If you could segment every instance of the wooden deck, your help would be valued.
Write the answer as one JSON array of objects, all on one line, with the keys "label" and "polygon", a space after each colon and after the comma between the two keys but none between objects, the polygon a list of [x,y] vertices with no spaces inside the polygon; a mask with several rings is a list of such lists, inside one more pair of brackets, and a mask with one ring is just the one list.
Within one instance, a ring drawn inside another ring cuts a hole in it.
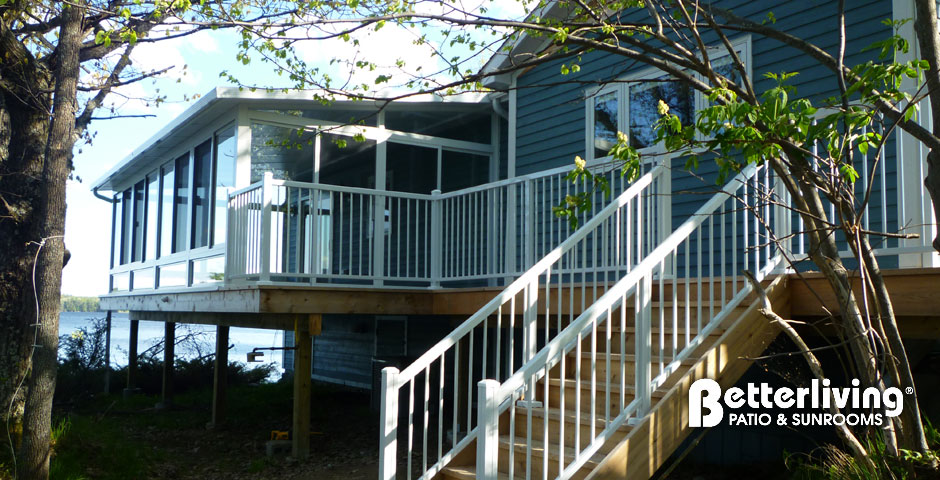
[{"label": "wooden deck", "polygon": [[[107,310],[128,310],[132,319],[273,329],[293,329],[297,317],[317,314],[402,315],[438,316],[448,321],[471,315],[501,291],[504,287],[488,287],[432,290],[427,289],[315,286],[252,285],[248,286],[221,286],[199,290],[109,295],[101,298],[101,308]],[[906,335],[923,338],[940,338],[940,268],[885,271],[884,275],[893,298],[896,315],[904,320],[902,326]],[[799,276],[792,274],[787,287],[793,318],[808,318],[826,316],[826,311],[838,312],[838,304],[824,277],[818,273],[804,273]],[[554,305],[560,292],[564,312],[568,303],[581,304],[581,295],[594,296],[593,285],[583,290],[580,286],[553,287],[548,300]],[[668,301],[672,299],[672,285],[666,280],[662,298]],[[685,299],[684,285],[678,284],[677,299]],[[688,294],[693,300],[697,297],[698,289],[693,283]],[[702,296],[708,295],[709,285],[706,279],[703,283]],[[654,282],[653,299],[659,298],[658,285]],[[713,287],[717,301],[721,285],[717,283]],[[605,290],[605,285],[598,285],[597,296]],[[585,305],[592,303],[588,297]],[[521,312],[521,303],[516,307]]]}]

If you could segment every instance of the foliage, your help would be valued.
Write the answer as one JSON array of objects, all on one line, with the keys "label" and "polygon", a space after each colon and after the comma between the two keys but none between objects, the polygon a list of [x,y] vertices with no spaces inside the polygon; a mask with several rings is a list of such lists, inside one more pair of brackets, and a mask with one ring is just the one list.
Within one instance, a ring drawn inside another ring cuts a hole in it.
[{"label": "foliage", "polygon": [[[60,358],[57,377],[56,404],[74,403],[103,391],[106,366],[104,362],[106,322],[102,319],[97,319],[89,326],[80,328],[70,334],[60,336]],[[214,375],[214,356],[212,352],[214,347],[205,336],[191,332],[177,336],[177,357],[174,367],[174,390],[179,393],[202,388],[211,383]],[[148,394],[159,394],[162,388],[163,352],[163,340],[159,340],[139,354],[135,385]],[[247,385],[267,382],[278,368],[272,363],[249,368],[242,362],[230,362],[228,366],[228,384],[233,385]],[[126,366],[116,368],[108,365],[113,379],[122,379],[126,374]],[[191,358],[183,358],[178,354],[195,355]]]},{"label": "foliage", "polygon": [[61,311],[68,312],[95,312],[100,311],[99,306],[99,299],[96,297],[87,297],[63,295],[61,299]]},{"label": "foliage", "polygon": [[926,432],[932,451],[925,453],[902,450],[902,455],[897,457],[889,454],[880,431],[871,433],[866,440],[866,448],[875,466],[875,470],[861,462],[835,445],[827,445],[810,454],[785,454],[785,463],[797,480],[870,480],[893,479],[901,480],[928,477],[937,473],[932,464],[937,461],[937,452],[940,447],[940,437],[929,421],[925,421]]}]

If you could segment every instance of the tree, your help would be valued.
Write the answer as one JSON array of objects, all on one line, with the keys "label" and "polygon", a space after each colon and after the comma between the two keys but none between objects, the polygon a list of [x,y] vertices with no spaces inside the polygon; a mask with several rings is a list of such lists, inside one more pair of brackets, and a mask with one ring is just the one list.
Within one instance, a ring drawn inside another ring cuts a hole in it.
[{"label": "tree", "polygon": [[[930,150],[925,184],[932,197],[935,213],[940,214],[940,36],[937,27],[936,5],[930,0],[916,0],[918,41],[925,60],[902,63],[893,60],[892,53],[909,49],[908,40],[895,33],[877,43],[884,54],[880,59],[857,65],[846,65],[846,2],[838,1],[833,33],[839,47],[828,50],[773,26],[775,18],[744,18],[711,4],[681,0],[659,1],[586,2],[574,0],[536,3],[524,19],[495,15],[485,8],[473,11],[448,3],[434,8],[421,1],[393,3],[354,2],[339,16],[327,15],[314,3],[298,23],[254,27],[257,41],[243,44],[245,56],[252,50],[287,73],[297,88],[314,86],[341,95],[332,77],[303,63],[294,48],[309,38],[338,38],[355,43],[357,33],[367,29],[377,30],[390,23],[440,30],[437,35],[420,35],[416,44],[434,43],[432,50],[446,66],[432,73],[407,76],[398,86],[445,93],[460,89],[477,89],[486,75],[499,75],[549,62],[561,62],[562,81],[577,85],[596,81],[576,78],[582,55],[598,51],[653,67],[707,95],[713,104],[689,125],[664,110],[659,137],[670,149],[693,156],[700,151],[713,152],[725,175],[733,173],[748,163],[767,164],[781,180],[794,209],[805,222],[811,261],[824,273],[840,304],[838,322],[852,362],[850,367],[867,386],[915,385],[892,305],[870,238],[906,236],[897,232],[867,231],[862,225],[862,212],[867,200],[857,202],[854,192],[858,175],[853,166],[853,151],[878,150],[892,133],[902,129]],[[773,75],[777,87],[757,93],[729,39],[729,34],[742,32],[774,40],[796,49],[830,72],[831,85],[840,92],[827,101],[791,100],[797,92],[788,83],[791,74]],[[892,453],[905,449],[925,453],[929,451],[915,394],[908,396],[903,415],[881,432]],[[847,238],[864,282],[862,298],[853,291],[851,270],[840,257],[836,231]],[[495,47],[523,34],[544,40],[546,47],[519,57]],[[371,92],[377,85],[393,84],[393,77],[381,72],[373,80],[343,85],[355,98],[383,100]],[[622,134],[614,154],[629,172],[638,171],[639,155]],[[480,50],[509,56],[504,66],[483,72],[471,67]],[[914,105],[927,94],[932,101],[933,133],[917,123]],[[733,59],[734,72],[720,72],[710,61],[709,41]],[[862,444],[849,432],[843,432],[860,463],[868,461]],[[926,75],[924,87],[914,93],[901,88],[906,78],[914,79]],[[589,205],[589,194],[568,201],[575,208]],[[884,123],[884,136],[865,129],[876,122]],[[382,65],[361,59],[358,66],[379,71]],[[898,29],[905,19],[892,19],[888,27]],[[823,152],[814,154],[808,146],[824,144]],[[828,175],[816,173],[816,164],[835,173]],[[835,206],[835,216],[828,214],[827,202]],[[819,115],[821,105],[835,113]],[[940,236],[932,243],[940,252]],[[780,320],[768,309],[768,319]],[[562,214],[573,210],[561,205]],[[454,55],[455,45],[465,47]]]},{"label": "tree", "polygon": [[[258,24],[282,17],[287,18],[295,11],[290,3],[241,0],[230,2],[200,2],[195,6],[188,0],[134,1],[130,0],[49,2],[45,1],[0,0],[0,201],[0,399],[3,421],[14,421],[23,414],[23,440],[16,467],[22,479],[48,477],[50,416],[55,380],[61,270],[68,256],[64,243],[65,185],[70,174],[73,149],[79,138],[88,139],[87,128],[112,90],[159,74],[163,71],[142,71],[132,66],[131,55],[136,45],[186,36],[205,29],[238,27],[241,23]],[[99,119],[120,117],[115,111]]]}]

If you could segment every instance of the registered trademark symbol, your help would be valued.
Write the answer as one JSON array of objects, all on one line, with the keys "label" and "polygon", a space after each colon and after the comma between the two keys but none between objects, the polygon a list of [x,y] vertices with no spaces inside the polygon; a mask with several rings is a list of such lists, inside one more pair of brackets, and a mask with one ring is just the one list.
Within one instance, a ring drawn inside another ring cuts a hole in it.
[{"label": "registered trademark symbol", "polygon": [[908,395],[913,394],[914,390],[912,386],[911,388],[910,386],[905,388],[905,391]]}]

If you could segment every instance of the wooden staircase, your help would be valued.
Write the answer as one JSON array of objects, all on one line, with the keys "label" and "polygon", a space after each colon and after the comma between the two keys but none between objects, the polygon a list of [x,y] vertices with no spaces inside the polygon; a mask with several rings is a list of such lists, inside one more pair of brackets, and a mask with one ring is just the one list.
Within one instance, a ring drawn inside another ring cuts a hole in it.
[{"label": "wooden staircase", "polygon": [[[566,464],[575,459],[575,445],[585,448],[593,437],[605,429],[613,415],[634,399],[635,347],[634,316],[628,308],[625,328],[611,324],[609,338],[605,323],[597,327],[596,346],[589,337],[581,341],[580,351],[568,352],[563,365],[555,365],[547,376],[536,382],[534,402],[518,401],[513,408],[502,413],[499,420],[499,455],[498,478],[558,478],[562,464],[560,460],[563,445]],[[610,432],[599,450],[567,479],[648,478],[660,467],[691,431],[688,425],[688,390],[693,381],[706,377],[715,379],[726,388],[734,384],[752,363],[749,359],[758,356],[779,333],[758,311],[753,298],[747,307],[738,307],[693,350],[651,395],[650,413],[622,425]],[[672,336],[676,333],[680,349],[684,346],[685,328],[652,328],[652,375],[659,375],[660,357],[664,366],[672,360]],[[465,455],[443,469],[436,478],[459,480],[478,478],[473,456]],[[768,288],[769,296],[777,312],[786,315],[790,307],[782,277]],[[698,332],[698,327],[692,324],[689,334],[694,337]],[[654,303],[652,310],[657,318],[659,305]],[[659,340],[661,332],[665,345],[661,349]],[[474,445],[466,449],[474,452]]]}]

